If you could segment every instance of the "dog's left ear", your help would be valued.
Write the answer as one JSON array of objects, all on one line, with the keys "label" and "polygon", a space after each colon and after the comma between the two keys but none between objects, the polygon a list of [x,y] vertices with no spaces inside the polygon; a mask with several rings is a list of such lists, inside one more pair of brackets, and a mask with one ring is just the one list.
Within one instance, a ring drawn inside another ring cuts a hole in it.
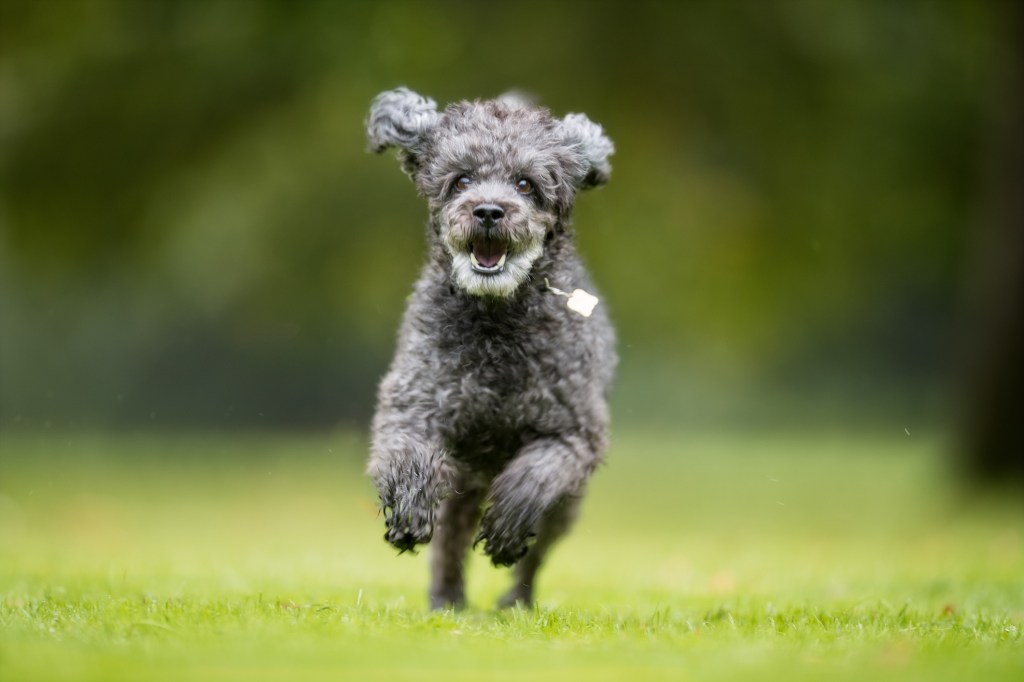
[{"label": "dog's left ear", "polygon": [[392,147],[398,148],[403,170],[412,175],[418,164],[418,157],[422,152],[423,143],[427,133],[435,127],[440,116],[435,101],[414,92],[403,86],[393,90],[382,92],[374,99],[365,123],[371,150],[378,153]]},{"label": "dog's left ear", "polygon": [[584,161],[584,172],[578,180],[578,188],[587,189],[608,183],[611,172],[611,166],[608,160],[609,156],[614,153],[614,146],[610,138],[606,136],[601,126],[589,120],[584,114],[574,113],[565,116],[561,123],[566,142],[580,154]]}]

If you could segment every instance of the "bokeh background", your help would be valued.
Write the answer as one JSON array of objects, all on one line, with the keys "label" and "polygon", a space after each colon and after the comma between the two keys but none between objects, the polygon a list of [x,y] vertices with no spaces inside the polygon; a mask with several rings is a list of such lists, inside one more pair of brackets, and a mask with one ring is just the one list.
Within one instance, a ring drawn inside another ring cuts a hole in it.
[{"label": "bokeh background", "polygon": [[976,379],[979,357],[990,377],[1006,376],[1018,346],[1006,340],[1020,271],[1020,164],[1021,15],[1014,2],[820,2],[811,0],[650,3],[279,2],[259,1],[150,2],[0,2],[0,431],[365,429],[405,300],[423,257],[425,207],[393,159],[367,154],[362,120],[375,93],[404,84],[443,103],[525,89],[558,114],[581,110],[604,126],[617,145],[611,184],[581,197],[575,214],[580,246],[619,329],[622,360],[613,413],[619,428],[879,429],[898,435],[940,430],[971,442],[975,412],[1018,419],[1012,395]]}]

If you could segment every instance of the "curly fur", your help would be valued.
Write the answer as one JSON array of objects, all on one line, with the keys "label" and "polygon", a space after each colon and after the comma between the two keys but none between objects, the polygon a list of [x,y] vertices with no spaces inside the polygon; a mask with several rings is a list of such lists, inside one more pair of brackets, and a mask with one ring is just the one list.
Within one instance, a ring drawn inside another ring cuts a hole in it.
[{"label": "curly fur", "polygon": [[[601,305],[588,319],[573,312],[546,287],[594,289],[573,244],[570,221],[577,191],[608,182],[613,146],[600,127],[578,113],[561,119],[515,95],[489,101],[458,102],[438,113],[433,101],[402,88],[377,96],[366,122],[372,150],[394,148],[428,204],[428,258],[413,291],[400,330],[396,355],[380,387],[368,471],[378,488],[389,542],[403,551],[433,540],[431,607],[461,606],[464,602],[463,558],[474,539],[495,565],[515,565],[516,583],[501,602],[531,604],[534,577],[548,549],[570,525],[587,482],[608,447],[608,398],[616,362],[613,329]],[[504,268],[482,273],[470,256],[483,239],[505,248]],[[482,205],[501,207],[504,216],[488,226],[473,214]],[[526,178],[533,190],[522,194],[515,183]]]}]

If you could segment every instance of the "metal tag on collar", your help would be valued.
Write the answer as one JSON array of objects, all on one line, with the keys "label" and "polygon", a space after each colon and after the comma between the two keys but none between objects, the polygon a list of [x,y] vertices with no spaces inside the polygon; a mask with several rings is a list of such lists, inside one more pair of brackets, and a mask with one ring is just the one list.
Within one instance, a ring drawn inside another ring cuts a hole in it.
[{"label": "metal tag on collar", "polygon": [[550,291],[555,294],[566,298],[566,304],[569,309],[585,317],[589,317],[600,300],[597,297],[582,289],[577,288],[571,294],[550,285],[550,282],[545,277],[545,284]]}]

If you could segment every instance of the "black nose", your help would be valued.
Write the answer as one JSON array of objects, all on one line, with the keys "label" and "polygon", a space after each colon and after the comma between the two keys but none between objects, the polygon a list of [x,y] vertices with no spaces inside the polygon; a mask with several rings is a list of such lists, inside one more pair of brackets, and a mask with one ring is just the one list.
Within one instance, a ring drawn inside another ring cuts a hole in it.
[{"label": "black nose", "polygon": [[504,211],[500,206],[493,204],[481,204],[474,208],[473,214],[484,227],[493,227],[504,215]]}]

